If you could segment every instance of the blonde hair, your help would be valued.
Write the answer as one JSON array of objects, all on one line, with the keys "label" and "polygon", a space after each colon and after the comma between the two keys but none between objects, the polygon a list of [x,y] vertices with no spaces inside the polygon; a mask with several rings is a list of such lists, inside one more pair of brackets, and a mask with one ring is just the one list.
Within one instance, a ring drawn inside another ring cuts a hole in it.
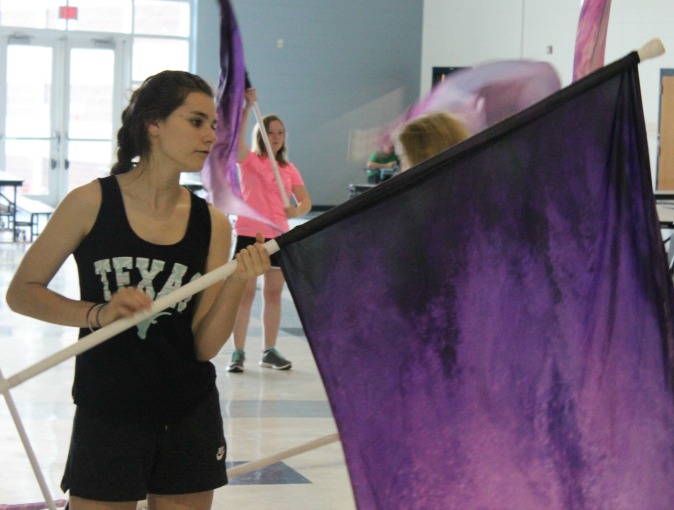
[{"label": "blonde hair", "polygon": [[426,114],[417,118],[402,126],[398,134],[398,140],[402,148],[403,156],[408,166],[414,166],[464,140],[470,136],[469,132],[459,120],[451,115],[443,112]]}]

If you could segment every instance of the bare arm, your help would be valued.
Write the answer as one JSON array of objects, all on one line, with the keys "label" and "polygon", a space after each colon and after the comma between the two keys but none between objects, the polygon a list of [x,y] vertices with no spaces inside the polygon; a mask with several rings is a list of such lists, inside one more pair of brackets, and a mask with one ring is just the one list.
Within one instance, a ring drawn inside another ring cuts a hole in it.
[{"label": "bare arm", "polygon": [[238,138],[237,155],[237,163],[243,163],[246,159],[250,151],[250,148],[246,142],[245,137],[248,125],[250,110],[255,102],[257,101],[256,94],[256,89],[252,88],[246,89],[245,98],[245,103],[243,109]]},{"label": "bare arm", "polygon": [[[197,296],[197,303],[192,327],[195,335],[195,351],[198,360],[207,361],[216,356],[231,334],[243,292],[249,279],[264,273],[270,268],[269,256],[262,243],[263,239],[260,235],[259,242],[236,255],[237,270],[225,280],[209,287]],[[210,272],[226,263],[231,248],[231,226],[227,217],[215,208],[211,208],[212,231],[206,270]]]},{"label": "bare arm", "polygon": [[70,299],[47,288],[52,279],[66,260],[73,252],[93,225],[100,205],[100,188],[97,183],[91,183],[73,191],[64,198],[41,233],[24,256],[9,286],[6,297],[9,307],[15,312],[52,323],[68,326],[86,327],[86,314],[92,304]]},{"label": "bare arm", "polygon": [[[101,203],[100,185],[95,181],[73,191],[64,198],[39,236],[24,256],[9,286],[6,297],[9,307],[15,312],[51,323],[76,327],[87,327],[87,313],[94,303],[68,298],[49,289],[48,285],[65,261],[75,250],[94,225]],[[112,300],[99,315],[102,325],[132,314],[139,309],[150,306],[151,301],[147,295],[135,289],[124,289],[114,295]]]},{"label": "bare arm", "polygon": [[367,164],[367,169],[377,169],[388,168],[392,168],[397,165],[397,162],[393,161],[385,164],[377,163],[372,161],[368,161]]},{"label": "bare arm", "polygon": [[286,208],[286,216],[289,218],[295,218],[304,216],[311,210],[312,204],[309,194],[304,185],[296,185],[292,187],[292,194],[298,205]]}]

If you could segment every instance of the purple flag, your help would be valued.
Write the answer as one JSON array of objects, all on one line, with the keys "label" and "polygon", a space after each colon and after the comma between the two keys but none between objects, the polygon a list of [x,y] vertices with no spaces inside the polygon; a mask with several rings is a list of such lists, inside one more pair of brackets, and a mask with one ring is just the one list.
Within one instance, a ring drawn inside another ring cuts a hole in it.
[{"label": "purple flag", "polygon": [[201,173],[204,186],[208,193],[208,200],[221,210],[229,214],[242,215],[273,225],[271,221],[246,204],[243,200],[237,174],[236,159],[238,139],[245,91],[245,68],[242,44],[235,14],[228,0],[219,0],[221,15],[220,38],[220,72],[217,99],[218,104],[217,141],[213,147]]},{"label": "purple flag", "polygon": [[578,24],[574,62],[573,79],[576,80],[603,66],[604,60],[607,30],[611,4],[611,0],[584,0]]},{"label": "purple flag", "polygon": [[674,410],[672,389],[673,291],[655,211],[637,69],[638,57],[635,52],[577,82],[511,118],[277,238],[282,266],[325,386],[337,424],[358,509],[418,509],[597,510],[674,509]]}]

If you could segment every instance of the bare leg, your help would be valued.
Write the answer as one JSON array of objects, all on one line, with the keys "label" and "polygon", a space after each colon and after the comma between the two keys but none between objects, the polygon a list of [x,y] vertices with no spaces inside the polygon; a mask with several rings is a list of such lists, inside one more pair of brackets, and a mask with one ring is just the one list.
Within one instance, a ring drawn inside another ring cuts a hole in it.
[{"label": "bare leg", "polygon": [[148,495],[148,510],[210,510],[212,505],[213,495],[214,491],[209,491],[180,495],[156,495],[154,494]]},{"label": "bare leg", "polygon": [[236,321],[233,332],[234,342],[236,349],[244,350],[252,305],[255,297],[256,287],[256,279],[251,279],[247,285],[242,297],[242,299],[237,314]]},{"label": "bare leg", "polygon": [[277,268],[273,268],[264,273],[263,303],[264,350],[275,347],[279,330],[281,315],[281,296],[285,281],[282,271]]},{"label": "bare leg", "polygon": [[136,510],[136,506],[137,502],[108,502],[85,499],[74,496],[70,496],[68,504],[71,510]]}]

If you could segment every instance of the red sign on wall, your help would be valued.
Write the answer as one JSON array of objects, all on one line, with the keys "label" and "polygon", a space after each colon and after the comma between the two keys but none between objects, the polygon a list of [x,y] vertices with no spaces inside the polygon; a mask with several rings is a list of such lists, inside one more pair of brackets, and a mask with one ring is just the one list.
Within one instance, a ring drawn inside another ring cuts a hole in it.
[{"label": "red sign on wall", "polygon": [[77,20],[78,14],[78,7],[62,6],[59,9],[59,18],[69,20]]}]

